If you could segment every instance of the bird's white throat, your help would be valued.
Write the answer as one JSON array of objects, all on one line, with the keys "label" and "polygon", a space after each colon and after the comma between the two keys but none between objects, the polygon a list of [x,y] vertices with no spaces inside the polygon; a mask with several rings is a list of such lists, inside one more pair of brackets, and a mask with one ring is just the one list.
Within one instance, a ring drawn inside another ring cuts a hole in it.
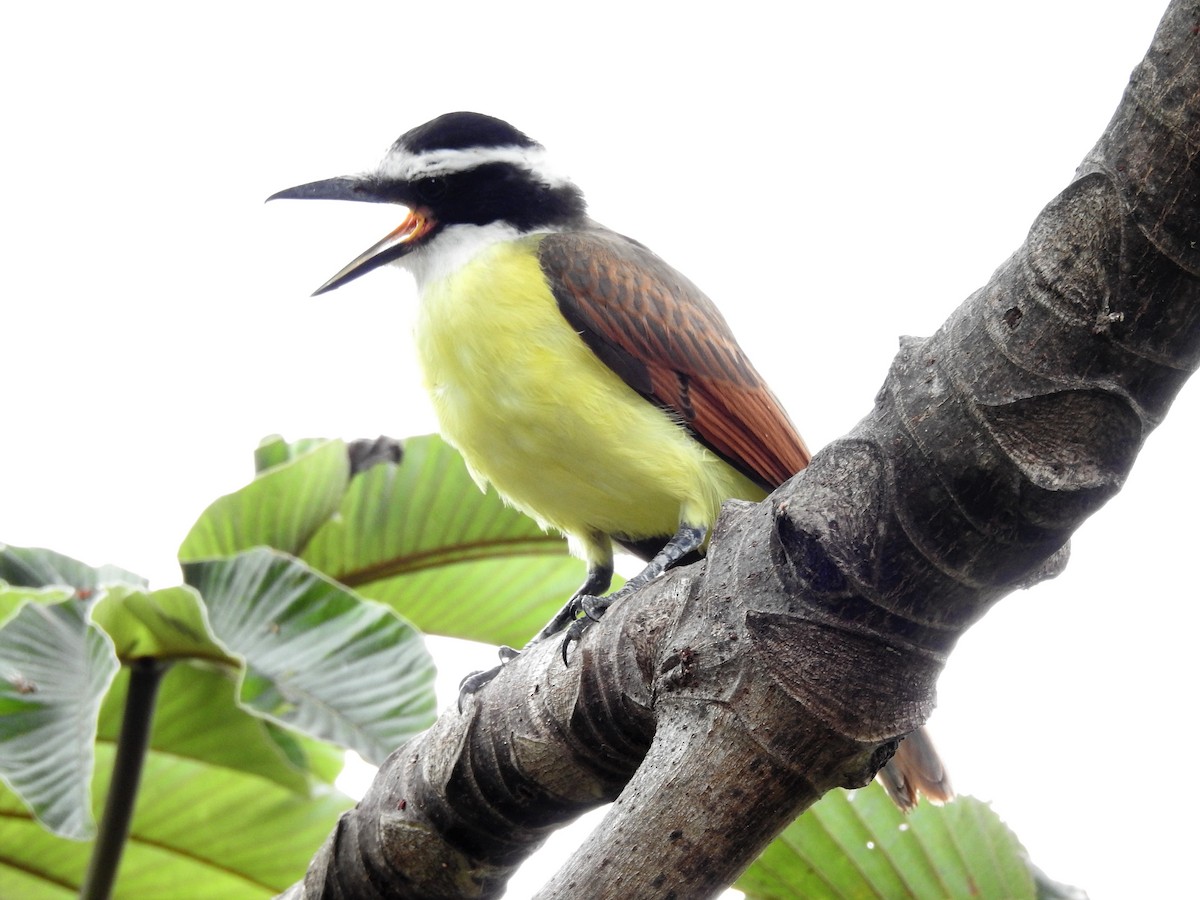
[{"label": "bird's white throat", "polygon": [[418,291],[422,293],[443,279],[454,274],[488,248],[502,242],[512,241],[522,236],[522,232],[506,222],[495,222],[485,225],[463,224],[448,226],[427,243],[397,260],[398,264],[412,273],[416,281]]}]

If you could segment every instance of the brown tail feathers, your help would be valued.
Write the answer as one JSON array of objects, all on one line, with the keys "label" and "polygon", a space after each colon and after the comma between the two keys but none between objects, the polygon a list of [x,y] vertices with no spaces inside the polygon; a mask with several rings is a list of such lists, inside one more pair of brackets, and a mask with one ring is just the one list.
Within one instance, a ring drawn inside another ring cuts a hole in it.
[{"label": "brown tail feathers", "polygon": [[939,805],[953,799],[954,793],[948,775],[927,731],[921,728],[902,739],[895,754],[878,774],[877,778],[900,809],[908,811],[917,804],[919,795],[923,795],[930,801]]}]

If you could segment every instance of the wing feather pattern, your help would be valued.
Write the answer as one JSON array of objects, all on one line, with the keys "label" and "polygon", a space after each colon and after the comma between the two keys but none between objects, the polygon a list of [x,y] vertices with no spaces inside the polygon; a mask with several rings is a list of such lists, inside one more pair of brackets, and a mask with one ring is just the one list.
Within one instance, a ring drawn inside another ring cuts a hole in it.
[{"label": "wing feather pattern", "polygon": [[789,417],[737,343],[721,313],[701,290],[644,246],[614,232],[600,229],[549,234],[539,244],[539,261],[564,317],[599,358],[640,394],[673,414],[704,444],[768,491],[807,465],[811,455]]}]

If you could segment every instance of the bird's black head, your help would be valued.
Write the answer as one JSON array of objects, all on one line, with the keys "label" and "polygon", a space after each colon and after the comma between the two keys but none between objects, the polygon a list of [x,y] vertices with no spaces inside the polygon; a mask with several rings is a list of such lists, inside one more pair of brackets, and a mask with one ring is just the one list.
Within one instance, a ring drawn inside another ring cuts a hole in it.
[{"label": "bird's black head", "polygon": [[549,168],[544,147],[505,121],[478,113],[457,112],[444,114],[403,134],[395,143],[373,177],[380,190],[403,187],[414,202],[429,207],[443,225],[464,224],[482,225],[503,220],[521,231],[566,224],[584,213],[583,195],[572,183]]},{"label": "bird's black head", "polygon": [[401,135],[375,171],[363,175],[334,178],[281,191],[268,199],[336,199],[392,203],[407,207],[410,213],[401,226],[330,279],[317,293],[325,292],[430,242],[443,230],[456,226],[507,225],[520,233],[567,226],[584,218],[586,207],[581,191],[549,167],[543,147],[505,121],[478,113],[458,112],[442,115]]},{"label": "bird's black head", "polygon": [[410,130],[397,139],[393,147],[415,154],[445,150],[462,150],[485,147],[509,147],[540,148],[539,144],[505,121],[488,115],[464,111],[444,114]]}]

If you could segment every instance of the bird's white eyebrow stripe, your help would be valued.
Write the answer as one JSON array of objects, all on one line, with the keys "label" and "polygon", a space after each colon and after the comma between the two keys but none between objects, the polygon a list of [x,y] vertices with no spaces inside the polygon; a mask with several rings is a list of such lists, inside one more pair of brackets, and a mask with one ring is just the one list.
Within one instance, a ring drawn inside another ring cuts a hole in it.
[{"label": "bird's white eyebrow stripe", "polygon": [[527,171],[546,186],[555,187],[568,183],[568,179],[553,171],[548,164],[546,151],[541,147],[506,146],[435,150],[414,154],[402,148],[392,149],[380,164],[379,174],[386,178],[409,181],[424,177],[433,177],[463,172],[486,164],[503,163],[514,165]]}]

